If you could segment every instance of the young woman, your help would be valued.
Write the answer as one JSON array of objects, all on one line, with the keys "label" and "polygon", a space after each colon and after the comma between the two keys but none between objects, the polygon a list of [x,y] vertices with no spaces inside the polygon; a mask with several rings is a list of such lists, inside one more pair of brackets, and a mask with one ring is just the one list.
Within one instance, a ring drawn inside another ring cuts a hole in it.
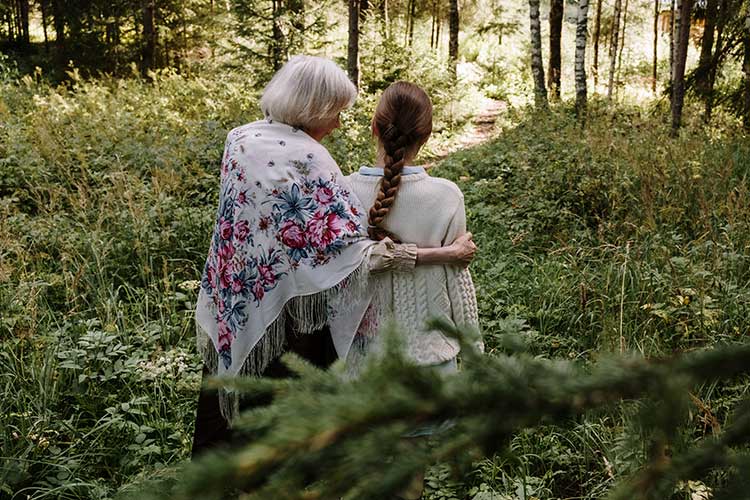
[{"label": "young woman", "polygon": [[[319,366],[326,366],[347,352],[367,304],[358,298],[370,271],[396,269],[407,271],[426,263],[466,263],[472,259],[476,246],[465,236],[451,246],[433,249],[368,240],[364,208],[353,198],[337,165],[320,140],[339,126],[339,113],[354,102],[357,91],[344,72],[328,59],[295,55],[278,71],[266,88],[260,102],[265,119],[237,127],[228,134],[222,161],[219,205],[196,308],[198,347],[204,359],[204,375],[248,375],[289,376],[277,359],[283,352],[294,351]],[[242,406],[235,392],[212,393],[203,389],[199,397],[193,454],[232,440],[228,425]],[[328,329],[334,319],[336,327]]]},{"label": "young woman", "polygon": [[[415,244],[419,247],[438,247],[448,245],[467,231],[463,195],[455,184],[445,179],[430,176],[423,167],[413,166],[413,160],[432,132],[432,105],[428,96],[420,87],[408,82],[396,82],[386,89],[379,100],[372,122],[372,132],[377,141],[377,159],[374,167],[365,166],[348,177],[352,191],[368,209],[368,235],[375,240],[389,239],[398,242]],[[353,350],[349,358],[350,365],[361,363],[365,357],[362,352],[374,348],[373,337],[384,320],[391,316],[405,336],[403,340],[407,356],[418,364],[434,366],[447,371],[455,370],[459,346],[456,341],[426,327],[426,319],[441,316],[457,325],[478,328],[478,317],[475,292],[470,274],[465,266],[447,264],[420,267],[409,273],[395,271],[384,273],[377,279],[379,299],[373,300],[372,314],[366,314],[354,343],[361,351]]]}]

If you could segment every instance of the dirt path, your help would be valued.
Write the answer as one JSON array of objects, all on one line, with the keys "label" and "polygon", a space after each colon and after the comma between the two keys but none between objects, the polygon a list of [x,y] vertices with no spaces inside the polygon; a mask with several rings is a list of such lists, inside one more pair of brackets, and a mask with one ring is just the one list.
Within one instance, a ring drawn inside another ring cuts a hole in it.
[{"label": "dirt path", "polygon": [[473,118],[472,123],[473,127],[455,141],[445,148],[437,151],[437,157],[430,163],[433,164],[441,160],[457,150],[473,147],[486,141],[492,137],[498,115],[507,108],[507,103],[488,98],[484,98],[481,105],[479,113]]}]

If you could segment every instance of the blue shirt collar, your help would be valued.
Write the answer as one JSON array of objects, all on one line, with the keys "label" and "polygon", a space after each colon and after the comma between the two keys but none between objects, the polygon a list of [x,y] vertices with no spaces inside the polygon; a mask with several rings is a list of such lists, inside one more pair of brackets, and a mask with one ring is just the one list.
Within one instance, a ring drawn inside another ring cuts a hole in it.
[{"label": "blue shirt collar", "polygon": [[[383,176],[383,168],[377,167],[361,166],[359,173],[360,175],[371,176]],[[420,166],[405,166],[402,170],[402,175],[409,175],[422,173],[426,173],[424,167]]]}]

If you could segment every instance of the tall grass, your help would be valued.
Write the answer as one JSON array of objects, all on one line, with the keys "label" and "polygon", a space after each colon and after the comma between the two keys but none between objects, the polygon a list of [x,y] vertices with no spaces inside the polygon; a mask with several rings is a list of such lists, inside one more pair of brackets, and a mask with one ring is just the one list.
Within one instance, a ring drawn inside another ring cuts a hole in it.
[{"label": "tall grass", "polygon": [[[31,76],[19,80],[0,75],[0,382],[5,392],[0,404],[0,492],[39,498],[108,498],[122,484],[188,456],[200,368],[192,343],[192,303],[215,212],[218,160],[227,129],[257,117],[257,93],[242,74],[186,78],[164,73],[151,85],[136,79],[85,81],[73,75],[69,85],[53,87]],[[594,101],[587,130],[581,130],[563,105],[545,116],[510,108],[493,142],[448,156],[432,173],[454,179],[465,191],[470,227],[481,250],[473,266],[487,346],[491,353],[501,332],[520,331],[537,355],[594,361],[604,353],[630,351],[655,354],[706,346],[747,335],[750,303],[750,210],[748,201],[750,146],[735,122],[722,116],[711,129],[689,121],[681,138],[667,141],[666,111],[633,105],[611,109]],[[444,468],[431,473],[426,498],[502,493],[513,499],[519,490],[541,498],[599,498],[613,479],[627,473],[624,442],[637,436],[626,405],[561,428],[543,428],[521,434],[513,441],[517,458],[489,457],[458,481],[450,481]],[[341,164],[350,169],[371,159],[367,119],[375,97],[363,94],[360,105],[345,117],[345,125],[327,144]],[[706,387],[696,396],[705,404],[688,428],[695,434],[710,432],[706,410],[720,423],[744,386]]]},{"label": "tall grass", "polygon": [[[632,105],[611,109],[594,101],[589,126],[583,131],[564,106],[544,115],[511,112],[496,140],[472,150],[453,154],[432,173],[454,179],[465,192],[471,230],[475,232],[480,251],[473,267],[486,343],[492,352],[497,334],[512,331],[524,334],[530,350],[542,356],[571,358],[587,364],[609,353],[667,354],[742,339],[750,332],[750,203],[750,146],[734,119],[727,116],[709,128],[694,122],[676,139],[669,141],[664,109]],[[535,429],[514,438],[515,460],[500,457],[480,463],[467,491],[504,493],[515,499],[521,486],[538,498],[600,498],[614,479],[632,472],[623,468],[634,447],[622,445],[640,438],[627,404],[603,415],[595,415],[564,428]],[[726,421],[728,404],[745,394],[746,380],[733,387],[710,386],[697,393],[693,421],[686,423],[684,440],[711,432]]]}]

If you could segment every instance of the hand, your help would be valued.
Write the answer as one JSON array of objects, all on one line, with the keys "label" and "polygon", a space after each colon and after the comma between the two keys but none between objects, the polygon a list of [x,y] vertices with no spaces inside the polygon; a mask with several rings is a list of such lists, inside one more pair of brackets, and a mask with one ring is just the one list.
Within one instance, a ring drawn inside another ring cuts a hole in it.
[{"label": "hand", "polygon": [[477,249],[477,247],[472,239],[472,233],[468,232],[458,237],[451,245],[449,245],[454,262],[454,264],[461,265],[465,267],[469,265],[475,256]]}]

